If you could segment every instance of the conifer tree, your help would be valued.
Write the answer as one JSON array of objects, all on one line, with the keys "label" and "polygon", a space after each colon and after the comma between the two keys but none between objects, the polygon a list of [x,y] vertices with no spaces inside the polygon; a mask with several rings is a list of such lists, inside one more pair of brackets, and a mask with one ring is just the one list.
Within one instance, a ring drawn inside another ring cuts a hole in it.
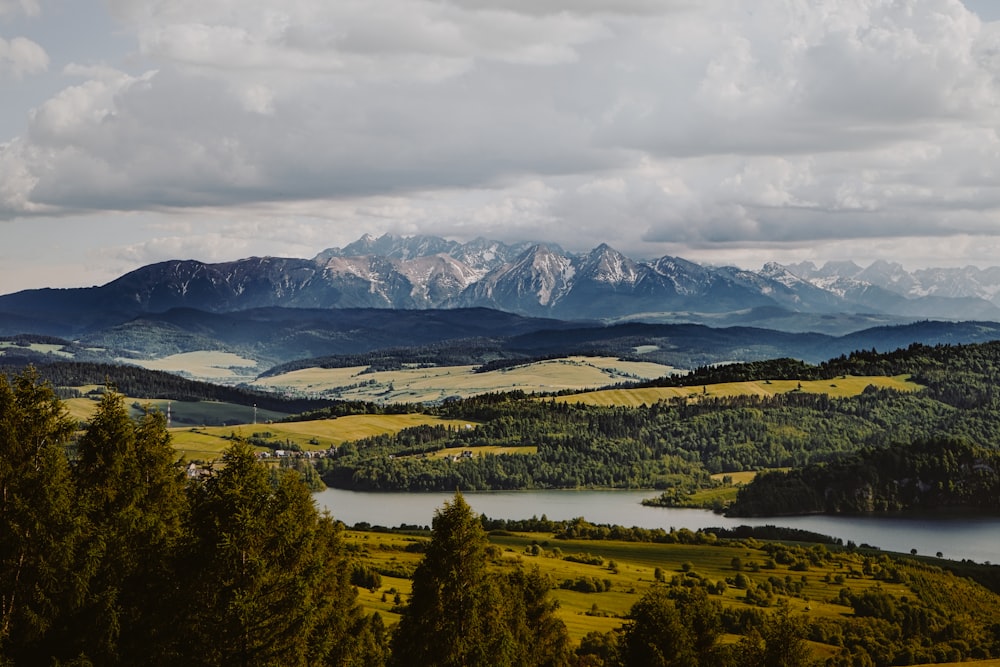
[{"label": "conifer tree", "polygon": [[170,596],[169,582],[173,579],[171,563],[180,534],[182,513],[186,502],[183,493],[183,473],[177,465],[162,413],[146,412],[138,422],[132,420],[122,395],[110,390],[105,393],[87,429],[78,441],[76,470],[78,504],[85,514],[87,539],[78,572],[87,579],[87,593],[68,629],[84,654],[101,665],[145,663],[162,652],[170,624],[164,604]]},{"label": "conifer tree", "polygon": [[62,613],[80,594],[73,573],[73,558],[80,536],[79,521],[74,509],[70,471],[64,449],[75,425],[50,387],[40,384],[36,372],[30,369],[10,382],[0,374],[0,664],[6,659],[18,664],[49,664],[57,649],[44,640]]},{"label": "conifer tree", "polygon": [[250,446],[238,441],[224,454],[224,467],[205,482],[192,488],[188,544],[183,561],[183,593],[179,623],[186,629],[177,646],[177,664],[246,667],[277,665],[289,667],[347,662],[353,650],[363,650],[351,643],[351,633],[363,622],[341,550],[338,531],[331,518],[318,513],[307,488],[295,473],[282,474],[273,485],[267,468],[256,460]]},{"label": "conifer tree", "polygon": [[547,587],[537,574],[504,576],[488,571],[486,553],[487,539],[481,524],[459,492],[435,514],[432,525],[433,537],[423,558],[414,573],[412,595],[393,636],[391,664],[400,666],[419,665],[448,667],[490,665],[563,665],[569,658],[564,625],[552,615],[552,607],[546,600]]}]

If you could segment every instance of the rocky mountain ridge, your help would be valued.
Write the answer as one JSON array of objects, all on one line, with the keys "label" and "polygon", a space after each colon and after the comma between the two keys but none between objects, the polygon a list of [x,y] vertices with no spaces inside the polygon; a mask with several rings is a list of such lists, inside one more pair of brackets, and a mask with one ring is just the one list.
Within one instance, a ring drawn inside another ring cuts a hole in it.
[{"label": "rocky mountain ridge", "polygon": [[77,315],[81,324],[100,324],[132,315],[185,308],[224,312],[276,306],[291,308],[375,308],[410,309],[487,307],[528,316],[612,321],[631,320],[708,322],[721,318],[753,324],[756,318],[787,318],[861,314],[896,321],[923,319],[1000,320],[1000,267],[907,271],[899,264],[878,261],[865,269],[852,262],[830,262],[819,267],[809,262],[787,265],[769,263],[756,272],[729,266],[712,268],[670,255],[650,260],[631,259],[605,243],[587,253],[570,253],[553,244],[510,244],[479,238],[465,244],[432,236],[366,236],[343,248],[329,248],[311,259],[260,257],[213,264],[182,259],[144,266],[100,287],[63,290],[29,290],[0,297],[0,315],[29,322]]}]

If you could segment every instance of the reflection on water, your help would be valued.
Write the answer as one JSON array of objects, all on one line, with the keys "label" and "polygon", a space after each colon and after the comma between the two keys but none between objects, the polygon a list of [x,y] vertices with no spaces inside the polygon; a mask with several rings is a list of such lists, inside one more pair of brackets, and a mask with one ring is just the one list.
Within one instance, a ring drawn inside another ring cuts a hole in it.
[{"label": "reflection on water", "polygon": [[[906,552],[917,549],[920,554],[933,555],[940,552],[947,558],[1000,563],[1000,517],[847,517],[817,516],[731,519],[702,510],[645,507],[640,504],[641,499],[657,495],[652,491],[566,490],[468,493],[464,496],[474,510],[491,518],[522,519],[545,515],[550,519],[561,520],[583,517],[591,522],[650,528],[688,528],[694,530],[711,527],[732,527],[740,525],[779,525],[817,532],[860,544],[867,544],[891,551]],[[314,496],[320,507],[328,509],[336,518],[349,525],[361,522],[391,527],[402,524],[429,525],[435,511],[453,496],[447,493],[366,493],[328,489]]]}]

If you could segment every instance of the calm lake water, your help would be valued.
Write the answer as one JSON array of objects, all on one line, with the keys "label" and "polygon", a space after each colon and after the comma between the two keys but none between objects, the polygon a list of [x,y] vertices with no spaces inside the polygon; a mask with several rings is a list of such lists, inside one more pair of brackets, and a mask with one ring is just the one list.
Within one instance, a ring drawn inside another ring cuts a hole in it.
[{"label": "calm lake water", "polygon": [[[907,552],[914,548],[923,555],[933,555],[940,551],[948,559],[1000,562],[1000,517],[842,517],[820,516],[755,518],[728,518],[703,510],[644,507],[639,503],[642,499],[658,495],[653,491],[558,490],[554,491],[487,492],[464,494],[466,500],[475,511],[491,518],[524,519],[545,514],[549,519],[562,520],[583,517],[592,523],[667,529],[680,528],[734,527],[741,525],[776,525],[803,529],[892,551]],[[391,527],[403,524],[430,525],[435,510],[453,497],[452,493],[370,493],[328,489],[315,495],[318,505],[329,510],[334,517],[349,525],[361,522]]]}]

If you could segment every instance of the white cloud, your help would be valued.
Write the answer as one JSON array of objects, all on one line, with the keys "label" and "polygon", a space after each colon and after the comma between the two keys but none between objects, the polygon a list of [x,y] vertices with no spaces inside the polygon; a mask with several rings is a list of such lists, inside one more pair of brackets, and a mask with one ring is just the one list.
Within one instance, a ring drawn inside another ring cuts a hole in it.
[{"label": "white cloud", "polygon": [[0,37],[0,78],[6,75],[16,79],[20,79],[27,75],[36,74],[47,70],[49,63],[49,56],[41,46],[32,40],[22,37],[16,37],[8,41]]},{"label": "white cloud", "polygon": [[0,0],[0,18],[4,18],[9,16],[26,15],[24,16],[34,17],[39,15],[41,11],[39,0]]},{"label": "white cloud", "polygon": [[[138,210],[197,216],[206,210],[269,211],[278,219],[355,238],[361,231],[537,238],[583,247],[606,241],[629,251],[682,243],[695,250],[763,246],[809,249],[811,244],[910,236],[938,237],[994,233],[1000,158],[1000,24],[983,23],[957,0],[790,0],[786,2],[609,0],[340,0],[215,0],[114,0],[108,4],[138,52],[120,68],[82,58],[62,70],[70,82],[31,111],[26,134],[0,146],[0,217]],[[205,254],[260,248],[248,239],[226,246],[219,235],[188,244],[184,235],[133,245],[135,259],[204,249]],[[27,13],[34,3],[0,2],[0,11]],[[42,61],[21,58],[21,77]]]}]

